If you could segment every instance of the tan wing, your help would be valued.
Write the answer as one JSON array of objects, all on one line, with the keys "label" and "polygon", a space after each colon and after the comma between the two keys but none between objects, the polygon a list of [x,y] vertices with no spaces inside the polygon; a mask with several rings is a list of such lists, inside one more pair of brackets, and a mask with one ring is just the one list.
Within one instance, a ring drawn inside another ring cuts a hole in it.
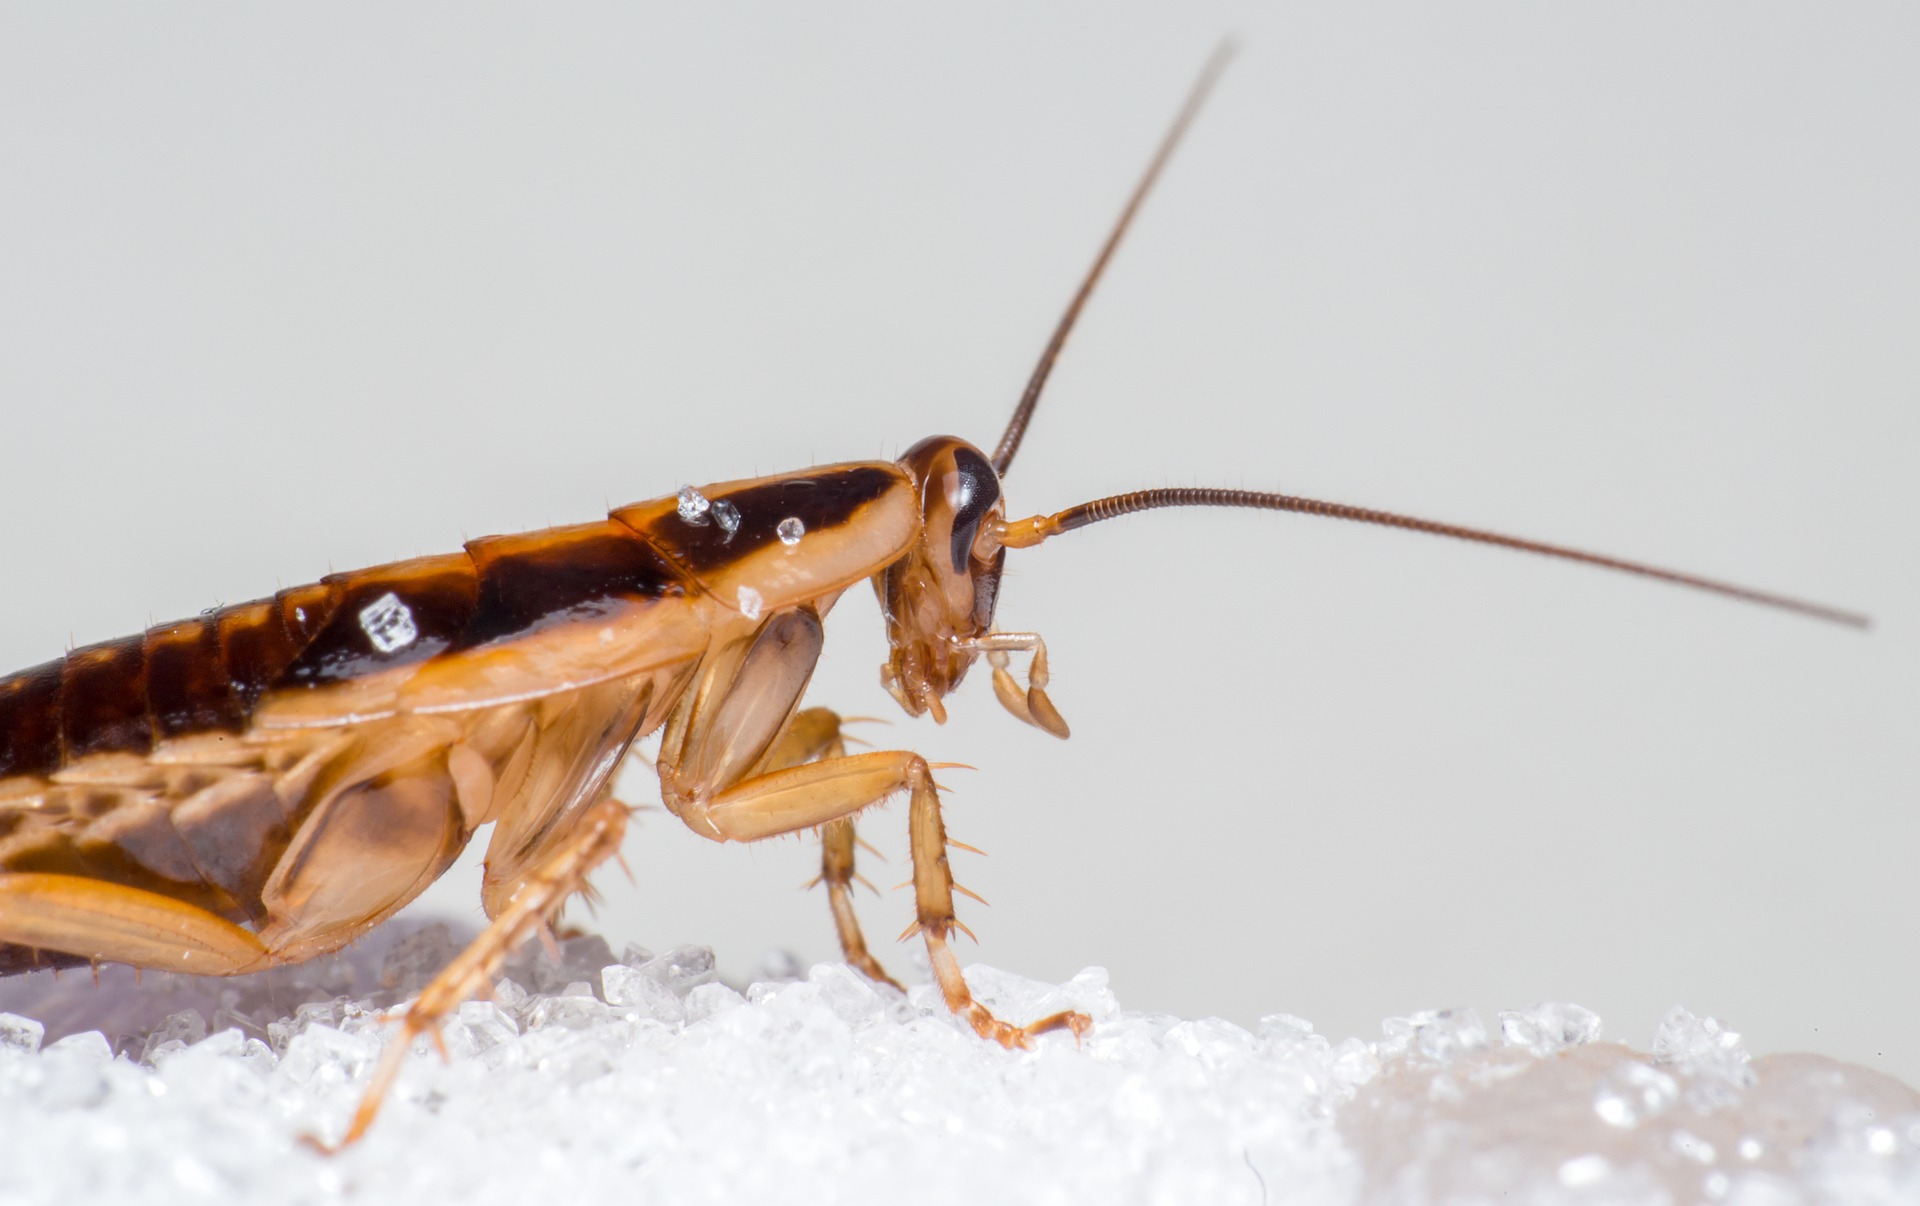
[{"label": "tan wing", "polygon": [[[97,755],[46,777],[13,776],[0,797],[0,874],[33,873],[118,885],[166,897],[252,928],[279,962],[341,947],[415,897],[454,860],[479,825],[498,820],[493,849],[506,855],[489,874],[490,897],[502,898],[519,868],[599,794],[635,734],[651,722],[649,702],[673,692],[675,671],[632,677],[538,700],[468,710],[457,715],[399,716],[315,729],[206,736],[168,743],[145,757]],[[0,968],[15,970],[37,963],[26,950],[0,951]],[[73,951],[90,953],[89,935],[74,933]],[[6,918],[0,915],[0,945],[7,943]]]}]

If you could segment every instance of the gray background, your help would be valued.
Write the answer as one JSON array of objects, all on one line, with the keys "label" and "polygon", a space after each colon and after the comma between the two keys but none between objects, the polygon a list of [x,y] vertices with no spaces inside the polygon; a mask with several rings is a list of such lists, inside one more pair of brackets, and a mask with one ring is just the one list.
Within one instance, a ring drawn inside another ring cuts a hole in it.
[{"label": "gray background", "polygon": [[[906,720],[867,735],[980,768],[949,775],[961,875],[996,907],[965,909],[986,961],[1048,979],[1104,963],[1126,1005],[1244,1021],[1284,1009],[1341,1036],[1418,1006],[1580,1000],[1639,1042],[1672,1002],[1725,1017],[1762,1050],[1819,1049],[1920,1079],[1916,785],[1915,338],[1920,316],[1913,6],[1668,3],[975,8],[964,19],[836,6],[506,8],[0,9],[1,666],[345,568],[456,547],[465,536],[581,520],[682,484],[898,451],[931,431],[993,442],[1041,342],[1200,61],[1227,30],[1246,44],[1084,321],[1008,485],[1019,512],[1156,483],[1278,488],[1538,535],[1866,608],[1881,620],[1869,637],[1580,568],[1302,518],[1195,512],[1133,519],[1013,556],[1001,620],[1049,636],[1069,744],[1021,728],[970,682],[945,729]],[[617,942],[710,942],[736,975],[776,945],[819,960],[834,950],[807,843],[712,848],[655,811],[627,844],[637,883],[604,873],[602,923]],[[874,682],[883,647],[871,598],[856,590],[836,613],[815,696],[848,712],[898,715]],[[870,869],[882,886],[904,877],[898,807],[864,826],[897,865]],[[905,893],[862,905],[883,953],[909,913]],[[477,918],[471,865],[430,892],[431,906]]]}]

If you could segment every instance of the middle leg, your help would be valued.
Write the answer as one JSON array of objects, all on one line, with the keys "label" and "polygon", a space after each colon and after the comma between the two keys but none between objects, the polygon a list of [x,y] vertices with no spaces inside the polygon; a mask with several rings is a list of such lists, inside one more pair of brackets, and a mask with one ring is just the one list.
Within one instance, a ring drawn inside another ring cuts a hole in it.
[{"label": "middle leg", "polygon": [[[830,909],[845,961],[871,979],[905,993],[904,987],[886,972],[868,948],[853,905],[852,883],[865,882],[856,871],[856,846],[861,845],[851,816],[826,823],[819,828],[822,845],[821,873],[812,883],[827,886]],[[829,709],[817,706],[797,713],[789,727],[766,760],[771,769],[805,764],[819,758],[838,758],[847,755],[842,729],[845,719]]]}]

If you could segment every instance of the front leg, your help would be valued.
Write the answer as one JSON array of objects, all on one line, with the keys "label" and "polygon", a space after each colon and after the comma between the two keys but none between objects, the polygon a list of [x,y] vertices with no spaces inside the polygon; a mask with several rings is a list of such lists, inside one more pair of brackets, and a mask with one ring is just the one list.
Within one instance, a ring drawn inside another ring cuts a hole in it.
[{"label": "front leg", "polygon": [[1083,1035],[1092,1023],[1087,1015],[1069,1010],[1021,1027],[1001,1020],[972,998],[947,939],[960,926],[955,915],[946,839],[932,767],[919,755],[904,750],[838,757],[757,775],[710,796],[698,791],[680,796],[675,809],[696,831],[719,841],[753,841],[849,820],[861,810],[901,790],[911,793],[910,832],[917,916],[905,935],[922,934],[933,971],[950,1010],[965,1017],[978,1033],[1009,1047],[1028,1047],[1035,1035],[1062,1028]]},{"label": "front leg", "polygon": [[918,920],[906,933],[918,930],[925,940],[932,969],[950,1010],[965,1017],[980,1036],[993,1039],[1008,1047],[1030,1047],[1033,1035],[1068,1028],[1078,1040],[1091,1028],[1091,1017],[1076,1011],[1062,1011],[1025,1026],[1015,1026],[995,1018],[989,1010],[974,1000],[947,941],[954,927],[965,928],[955,917],[952,894],[955,886],[948,866],[947,841],[936,788],[929,773],[913,783],[910,818],[910,835]]},{"label": "front leg", "polygon": [[972,998],[946,940],[956,926],[946,840],[931,766],[920,755],[904,750],[833,756],[799,765],[774,766],[794,749],[780,740],[793,729],[796,707],[821,648],[818,616],[802,609],[770,617],[757,631],[716,651],[664,734],[658,766],[664,804],[696,832],[716,841],[754,841],[846,822],[871,805],[901,791],[910,793],[913,870],[917,909],[915,929],[923,935],[937,982],[951,1010],[966,1017],[979,1033],[1011,1047],[1028,1045],[1035,1034],[1064,1027],[1081,1034],[1091,1022],[1084,1014],[1062,1013],[1025,1027],[1002,1022]]}]

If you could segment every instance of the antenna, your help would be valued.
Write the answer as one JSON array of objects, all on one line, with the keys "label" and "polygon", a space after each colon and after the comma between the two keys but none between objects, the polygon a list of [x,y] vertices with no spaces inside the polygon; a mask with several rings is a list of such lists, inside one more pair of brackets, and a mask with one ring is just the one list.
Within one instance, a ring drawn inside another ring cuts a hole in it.
[{"label": "antenna", "polygon": [[1237,43],[1227,38],[1212,53],[1090,269],[1050,337],[991,459],[996,474],[1004,477],[1020,445],[1043,390],[1058,357],[1083,308],[1137,212],[1211,90],[1237,50]]},{"label": "antenna", "polygon": [[1871,628],[1871,619],[1864,614],[1618,558],[1492,532],[1343,504],[1276,493],[1210,488],[1160,488],[1109,496],[1052,514],[1004,524],[1001,534],[1002,543],[1011,548],[1026,548],[1065,532],[1136,512],[1169,507],[1210,506],[1240,507],[1313,515],[1415,531],[1589,564],[1607,569],[1652,578],[1859,629]]}]

